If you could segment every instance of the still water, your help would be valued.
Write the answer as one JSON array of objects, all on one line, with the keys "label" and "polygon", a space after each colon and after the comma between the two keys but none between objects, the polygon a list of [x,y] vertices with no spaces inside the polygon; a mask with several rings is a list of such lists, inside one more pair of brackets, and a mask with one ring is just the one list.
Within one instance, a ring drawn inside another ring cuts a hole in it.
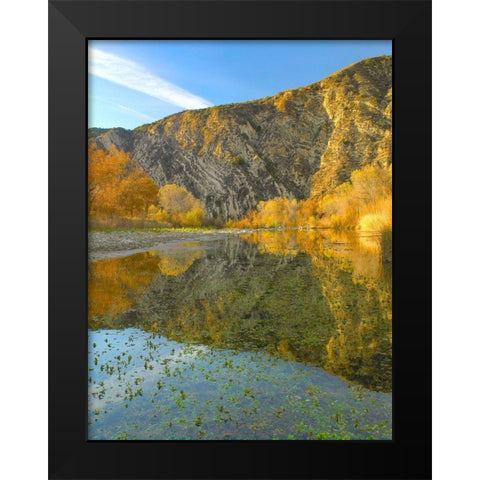
[{"label": "still water", "polygon": [[387,242],[378,236],[341,235],[316,230],[312,231],[262,231],[233,235],[190,234],[187,241],[163,242],[147,251],[104,254],[104,258],[90,262],[89,269],[89,439],[392,439],[391,366],[392,327],[391,308],[391,253]]}]

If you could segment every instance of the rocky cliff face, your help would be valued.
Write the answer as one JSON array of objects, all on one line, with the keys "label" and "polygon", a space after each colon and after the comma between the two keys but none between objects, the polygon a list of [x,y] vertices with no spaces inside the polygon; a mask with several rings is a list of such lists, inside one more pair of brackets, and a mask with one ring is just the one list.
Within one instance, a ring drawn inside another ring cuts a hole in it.
[{"label": "rocky cliff face", "polygon": [[365,60],[348,67],[315,84],[282,92],[272,97],[254,101],[182,112],[133,130],[112,129],[94,138],[98,146],[105,148],[114,145],[127,151],[145,168],[159,186],[169,183],[175,183],[187,189],[206,204],[208,212],[216,218],[238,218],[257,205],[259,201],[281,196],[300,199],[325,194],[348,179],[352,171],[367,164],[376,163],[386,167],[391,163],[392,81],[390,55]]}]

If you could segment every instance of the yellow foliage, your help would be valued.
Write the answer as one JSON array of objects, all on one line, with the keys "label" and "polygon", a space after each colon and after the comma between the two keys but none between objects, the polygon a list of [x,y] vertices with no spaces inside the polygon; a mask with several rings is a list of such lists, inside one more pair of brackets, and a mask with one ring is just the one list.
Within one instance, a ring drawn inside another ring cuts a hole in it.
[{"label": "yellow foliage", "polygon": [[159,258],[158,267],[162,274],[169,276],[176,276],[187,271],[196,260],[202,257],[203,253],[199,250],[192,250],[194,251],[182,252],[175,252],[167,254],[159,254],[158,257]]},{"label": "yellow foliage", "polygon": [[150,204],[155,201],[157,195],[158,189],[157,185],[149,178],[144,175],[142,171],[137,169],[121,180],[118,188],[119,210],[125,215],[133,217],[135,213],[139,213],[146,215]]},{"label": "yellow foliage", "polygon": [[151,219],[152,219],[160,223],[165,223],[169,224],[170,222],[170,215],[164,210],[156,208],[157,211],[153,214],[152,213]]},{"label": "yellow foliage", "polygon": [[278,232],[266,231],[258,231],[240,236],[249,243],[256,244],[260,253],[266,253],[279,256],[288,255],[297,255],[299,251],[299,246],[295,235],[292,235],[292,231],[282,231]]},{"label": "yellow foliage", "polygon": [[381,231],[392,227],[392,187],[391,168],[386,169],[373,165],[369,165],[359,170],[354,171],[351,176],[351,181],[341,185],[331,194],[320,200],[319,209],[323,216],[322,226],[338,229],[358,229],[366,231]]},{"label": "yellow foliage", "polygon": [[186,213],[184,217],[184,221],[186,226],[198,227],[202,226],[204,219],[204,211],[200,208],[193,208]]},{"label": "yellow foliage", "polygon": [[158,195],[158,203],[161,209],[151,217],[158,221],[169,223],[176,226],[197,227],[204,225],[206,219],[205,206],[200,200],[196,198],[187,190],[175,184],[168,184],[160,188]]},{"label": "yellow foliage", "polygon": [[386,214],[380,213],[370,213],[362,216],[359,220],[359,229],[363,231],[372,232],[379,232],[391,228],[391,217]]},{"label": "yellow foliage", "polygon": [[114,319],[120,314],[132,307],[135,295],[139,295],[152,280],[158,271],[156,260],[146,253],[141,253],[126,257],[101,260],[90,264],[88,272],[88,308],[89,324],[94,325],[95,318],[109,316]]},{"label": "yellow foliage", "polygon": [[146,217],[148,206],[155,201],[158,189],[157,185],[147,176],[141,167],[135,164],[127,153],[112,146],[109,150],[101,150],[94,144],[89,146],[88,157],[88,189],[89,211],[90,215],[120,215],[133,217],[136,213]]},{"label": "yellow foliage", "polygon": [[148,218],[153,218],[153,216],[159,212],[159,208],[154,205],[150,205],[148,208],[147,213]]},{"label": "yellow foliage", "polygon": [[330,194],[325,196],[319,200],[311,198],[301,201],[280,197],[260,202],[255,210],[249,212],[240,220],[227,222],[226,228],[256,228],[263,227],[270,228],[287,227],[323,227],[341,230],[355,229],[380,231],[386,228],[391,228],[392,193],[392,185],[391,168],[386,169],[375,165],[369,165],[352,173],[351,180],[340,185]]},{"label": "yellow foliage", "polygon": [[375,165],[368,165],[351,173],[351,183],[357,199],[367,203],[375,202],[379,199],[391,195],[392,191],[392,172],[391,167],[386,169]]},{"label": "yellow foliage", "polygon": [[183,214],[193,209],[198,208],[204,210],[204,206],[202,202],[194,197],[189,191],[175,184],[167,184],[160,188],[158,195],[158,205],[169,214],[173,215],[178,214]]},{"label": "yellow foliage", "polygon": [[373,279],[378,277],[383,268],[384,259],[391,257],[391,237],[376,234],[360,234],[356,231],[348,230],[337,230],[331,229],[325,230],[312,229],[308,230],[254,231],[241,236],[246,242],[256,245],[261,254],[268,254],[280,256],[290,255],[294,256],[300,253],[307,253],[311,258],[314,265],[322,265],[325,258],[334,258],[344,265],[345,269],[353,274],[354,279]]},{"label": "yellow foliage", "polygon": [[300,218],[300,212],[304,202],[299,202],[295,199],[290,199],[283,197],[276,197],[273,199],[259,202],[256,210],[249,211],[242,219],[235,221],[230,221],[226,223],[226,228],[253,228],[264,227],[268,228],[287,227],[293,227],[297,226]]}]

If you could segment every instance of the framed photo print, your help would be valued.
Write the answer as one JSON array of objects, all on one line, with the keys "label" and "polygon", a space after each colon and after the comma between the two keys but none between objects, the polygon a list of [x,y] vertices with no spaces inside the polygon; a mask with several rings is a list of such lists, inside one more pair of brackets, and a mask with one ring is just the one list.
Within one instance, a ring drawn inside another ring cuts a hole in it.
[{"label": "framed photo print", "polygon": [[49,159],[50,197],[50,478],[186,478],[405,478],[426,479],[431,477],[431,2],[398,1],[60,1],[50,1]]}]

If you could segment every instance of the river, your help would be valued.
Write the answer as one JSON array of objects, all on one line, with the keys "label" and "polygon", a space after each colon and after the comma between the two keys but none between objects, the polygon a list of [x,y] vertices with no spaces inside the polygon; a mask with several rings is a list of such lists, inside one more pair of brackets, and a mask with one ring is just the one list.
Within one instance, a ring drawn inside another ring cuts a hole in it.
[{"label": "river", "polygon": [[341,234],[325,230],[284,231],[123,233],[102,233],[90,241],[89,284],[89,394],[88,439],[190,440],[309,439],[392,439],[392,308],[391,251],[378,235]]}]

